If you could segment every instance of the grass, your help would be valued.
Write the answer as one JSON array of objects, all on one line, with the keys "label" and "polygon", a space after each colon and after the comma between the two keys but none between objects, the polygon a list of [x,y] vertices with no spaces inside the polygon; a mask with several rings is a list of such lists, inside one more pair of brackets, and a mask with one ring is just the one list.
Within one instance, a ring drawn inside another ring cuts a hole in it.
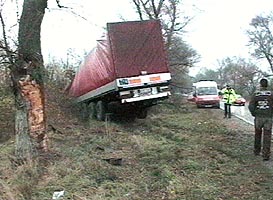
[{"label": "grass", "polygon": [[[88,124],[80,121],[74,116],[69,114],[59,114],[66,111],[65,106],[59,111],[57,105],[50,105],[48,114],[58,132],[50,132],[51,152],[45,159],[47,164],[42,165],[22,166],[15,168],[12,165],[11,159],[14,146],[13,137],[1,143],[0,186],[0,199],[31,200],[47,200],[51,198],[54,191],[66,191],[63,199],[98,200],[132,200],[149,199],[198,200],[202,199],[215,200],[225,199],[230,200],[242,199],[253,200],[261,199],[266,200],[272,199],[273,187],[272,168],[266,165],[258,158],[252,155],[252,148],[253,140],[252,135],[242,133],[238,130],[231,129],[223,123],[220,110],[214,109],[198,109],[193,105],[183,101],[178,101],[174,104],[169,101],[154,108],[147,119],[132,121],[108,121],[107,123],[94,121]],[[122,165],[113,165],[105,160],[111,158],[122,158]],[[6,103],[6,107],[11,105]],[[70,108],[69,113],[73,113]]]}]

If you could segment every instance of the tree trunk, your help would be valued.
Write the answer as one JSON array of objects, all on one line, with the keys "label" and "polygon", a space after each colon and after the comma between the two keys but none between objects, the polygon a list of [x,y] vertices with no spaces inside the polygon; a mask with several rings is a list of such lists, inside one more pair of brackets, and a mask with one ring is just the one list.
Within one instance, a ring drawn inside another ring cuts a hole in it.
[{"label": "tree trunk", "polygon": [[48,151],[48,140],[46,132],[45,100],[44,91],[43,78],[42,80],[44,70],[42,54],[41,53],[41,43],[40,39],[41,25],[44,15],[45,8],[47,7],[47,0],[24,0],[23,9],[19,24],[19,31],[18,40],[19,44],[18,49],[18,57],[15,66],[12,68],[11,73],[15,96],[15,104],[16,110],[15,123],[16,145],[16,149],[15,153],[17,158],[25,160],[32,159],[40,150],[44,151]]}]

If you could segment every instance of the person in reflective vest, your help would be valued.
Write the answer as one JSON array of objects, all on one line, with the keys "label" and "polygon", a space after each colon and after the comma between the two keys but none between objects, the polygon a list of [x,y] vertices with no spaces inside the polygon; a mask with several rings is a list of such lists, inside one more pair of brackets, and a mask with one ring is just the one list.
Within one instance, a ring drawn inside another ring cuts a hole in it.
[{"label": "person in reflective vest", "polygon": [[273,102],[273,95],[272,91],[268,90],[268,80],[264,78],[260,80],[260,89],[253,94],[255,95],[252,96],[248,107],[250,112],[254,118],[254,126],[255,130],[254,143],[254,154],[256,155],[260,155],[262,148],[262,154],[263,158],[265,161],[270,159],[271,151],[271,138],[272,130]]},{"label": "person in reflective vest", "polygon": [[224,117],[226,118],[228,118],[226,117],[231,118],[231,106],[234,102],[236,99],[236,94],[234,89],[233,89],[228,85],[227,84],[226,88],[225,88],[221,90],[221,94],[223,95],[224,105]]}]

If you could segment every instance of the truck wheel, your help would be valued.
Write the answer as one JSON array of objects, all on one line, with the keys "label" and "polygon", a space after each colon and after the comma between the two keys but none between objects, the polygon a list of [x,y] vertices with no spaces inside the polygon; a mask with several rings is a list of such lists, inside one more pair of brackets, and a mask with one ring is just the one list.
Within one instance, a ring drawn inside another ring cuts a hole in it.
[{"label": "truck wheel", "polygon": [[96,105],[96,117],[98,120],[103,121],[105,120],[106,112],[106,106],[105,102],[101,101],[98,101]]},{"label": "truck wheel", "polygon": [[80,110],[80,116],[82,120],[87,120],[88,118],[88,113],[89,115],[88,111],[88,107],[86,103],[81,103],[79,104]]},{"label": "truck wheel", "polygon": [[139,110],[138,110],[136,114],[136,117],[139,119],[145,119],[147,116],[147,112],[148,114],[147,109],[148,108],[144,108]]},{"label": "truck wheel", "polygon": [[97,116],[96,109],[96,104],[94,102],[90,102],[92,103],[89,103],[88,107],[89,115],[89,119],[96,119],[96,114]]}]

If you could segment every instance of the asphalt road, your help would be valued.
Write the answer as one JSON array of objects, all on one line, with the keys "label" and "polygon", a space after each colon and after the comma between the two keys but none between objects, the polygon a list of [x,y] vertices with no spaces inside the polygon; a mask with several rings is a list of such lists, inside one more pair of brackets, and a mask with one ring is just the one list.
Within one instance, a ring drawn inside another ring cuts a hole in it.
[{"label": "asphalt road", "polygon": [[[250,124],[254,125],[254,117],[252,116],[251,115],[248,109],[248,104],[244,105],[246,106],[242,106],[232,105],[231,107],[231,111],[232,115],[233,115],[245,121]],[[222,101],[220,104],[220,108],[223,109],[224,109],[224,104]]]}]

